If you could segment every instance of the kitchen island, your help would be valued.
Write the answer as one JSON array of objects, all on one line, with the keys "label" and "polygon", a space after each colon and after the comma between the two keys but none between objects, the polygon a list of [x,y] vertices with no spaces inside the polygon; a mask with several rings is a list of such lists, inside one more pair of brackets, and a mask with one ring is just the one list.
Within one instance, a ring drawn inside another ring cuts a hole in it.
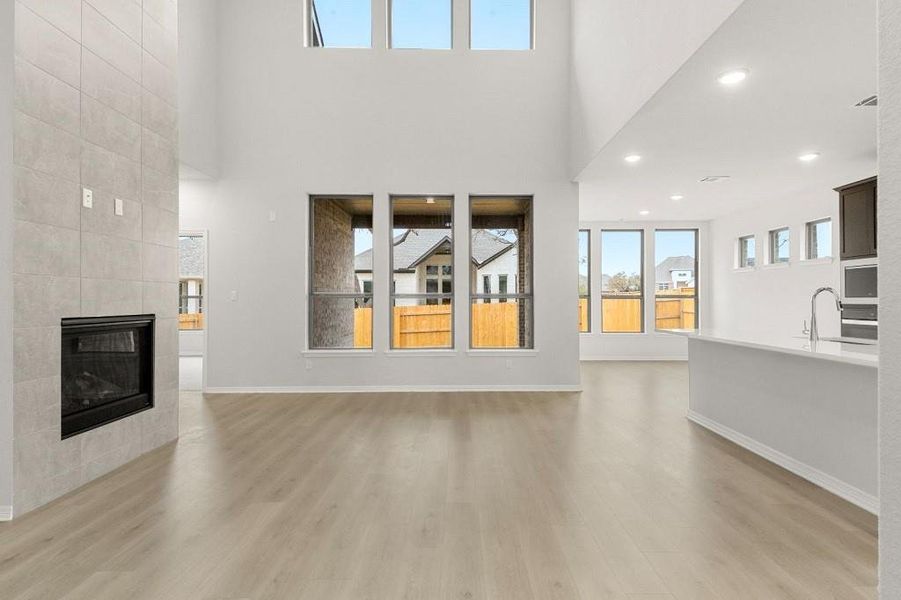
[{"label": "kitchen island", "polygon": [[688,338],[690,385],[689,419],[704,427],[873,513],[878,515],[877,391],[878,347],[828,341],[810,342],[802,337],[733,334],[729,332],[702,329],[670,331]]}]

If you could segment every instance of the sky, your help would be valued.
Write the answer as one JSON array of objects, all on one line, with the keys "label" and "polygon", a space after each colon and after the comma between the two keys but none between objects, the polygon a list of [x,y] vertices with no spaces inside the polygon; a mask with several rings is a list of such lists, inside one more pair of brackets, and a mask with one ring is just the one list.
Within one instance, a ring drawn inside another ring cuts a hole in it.
[{"label": "sky", "polygon": [[[530,0],[471,0],[472,47],[478,49],[527,49],[531,47],[531,11]],[[392,48],[449,48],[451,44],[451,0],[392,0]],[[325,47],[371,47],[371,0],[313,0],[318,17]]]},{"label": "sky", "polygon": [[[624,272],[629,275],[638,273],[641,269],[641,244],[642,236],[640,231],[604,231],[602,235],[600,247],[602,265],[601,272],[610,275],[620,272]],[[673,256],[695,256],[695,236],[694,231],[655,231],[655,251],[654,264],[657,265],[667,258]]]}]

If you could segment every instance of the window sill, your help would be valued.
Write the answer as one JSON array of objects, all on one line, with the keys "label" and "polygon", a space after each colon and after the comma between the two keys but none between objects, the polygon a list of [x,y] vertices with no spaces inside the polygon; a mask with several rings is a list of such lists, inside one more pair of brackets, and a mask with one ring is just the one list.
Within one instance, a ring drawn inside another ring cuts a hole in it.
[{"label": "window sill", "polygon": [[350,356],[355,357],[371,357],[375,355],[374,351],[371,349],[336,349],[332,350],[324,349],[318,349],[314,350],[305,350],[301,352],[304,357],[346,357]]},{"label": "window sill", "polygon": [[791,262],[781,262],[777,263],[770,263],[763,265],[763,269],[775,269],[788,268],[791,266]]},{"label": "window sill", "polygon": [[811,259],[802,260],[800,263],[802,265],[811,265],[809,266],[818,265],[825,265],[834,263],[834,257],[828,256],[830,257],[822,257]]},{"label": "window sill", "polygon": [[411,349],[407,350],[399,349],[393,349],[382,352],[387,357],[397,358],[410,357],[443,357],[445,358],[457,356],[458,353],[456,349]]},{"label": "window sill", "polygon": [[612,336],[616,337],[627,336],[644,336],[649,333],[646,331],[634,332],[636,331],[625,331],[621,332],[611,331],[600,331],[597,335],[606,336]]},{"label": "window sill", "polygon": [[734,267],[733,270],[734,272],[739,273],[749,272],[753,272],[757,270],[757,266],[748,266],[746,267]]},{"label": "window sill", "polygon": [[490,357],[523,357],[536,356],[540,353],[535,349],[499,349],[471,349],[467,350],[467,354],[475,356]]}]

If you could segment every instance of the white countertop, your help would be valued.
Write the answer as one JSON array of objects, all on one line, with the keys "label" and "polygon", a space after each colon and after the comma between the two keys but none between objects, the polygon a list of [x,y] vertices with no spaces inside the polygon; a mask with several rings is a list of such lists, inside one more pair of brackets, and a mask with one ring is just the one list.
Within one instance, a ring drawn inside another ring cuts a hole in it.
[{"label": "white countertop", "polygon": [[807,338],[799,334],[782,336],[767,334],[760,335],[722,331],[714,329],[686,330],[669,330],[660,332],[701,340],[717,342],[758,349],[768,350],[876,368],[879,361],[878,346],[861,345],[822,340],[812,345]]}]

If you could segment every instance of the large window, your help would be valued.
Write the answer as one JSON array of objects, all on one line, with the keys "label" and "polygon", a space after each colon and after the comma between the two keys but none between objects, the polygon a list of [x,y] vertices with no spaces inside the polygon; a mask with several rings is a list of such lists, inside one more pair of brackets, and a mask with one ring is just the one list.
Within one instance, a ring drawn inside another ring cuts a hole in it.
[{"label": "large window", "polygon": [[471,347],[479,349],[492,348],[534,348],[532,277],[532,199],[528,197],[496,197],[474,196],[470,200],[471,227],[470,262]]},{"label": "large window", "polygon": [[578,278],[579,310],[579,333],[586,333],[590,331],[590,275],[591,271],[590,264],[591,260],[590,239],[590,231],[586,230],[579,230]]},{"label": "large window", "polygon": [[310,260],[309,349],[363,349],[372,347],[372,283],[373,279],[372,242],[372,224],[373,204],[371,196],[319,196],[310,198]]},{"label": "large window", "polygon": [[644,331],[643,298],[644,230],[603,230],[601,234],[601,302],[602,306],[601,327],[603,333],[640,333]]},{"label": "large window", "polygon": [[471,20],[470,47],[474,49],[499,50],[527,50],[532,48],[533,16],[532,0],[470,0],[470,16]]},{"label": "large window", "polygon": [[395,48],[426,49],[450,49],[452,45],[452,0],[389,0],[390,12],[390,47]]},{"label": "large window", "polygon": [[205,328],[204,307],[204,290],[205,246],[203,234],[184,233],[179,235],[179,330],[201,330]]},{"label": "large window", "polygon": [[698,291],[698,231],[693,230],[656,230],[655,235],[655,328],[659,330],[682,329],[697,329]]},{"label": "large window", "polygon": [[393,266],[393,287],[391,295],[391,347],[396,349],[453,348],[453,249],[453,197],[395,196],[390,199],[393,236],[391,259]]},{"label": "large window", "polygon": [[739,238],[738,243],[738,268],[753,268],[756,264],[756,238],[752,235]]},{"label": "large window", "polygon": [[806,223],[806,247],[807,245],[806,257],[808,260],[831,257],[832,255],[832,220],[828,218],[818,220]]},{"label": "large window", "polygon": [[314,47],[349,48],[370,48],[372,44],[371,31],[371,0],[308,0],[307,8],[308,16],[308,45]]},{"label": "large window", "polygon": [[769,234],[769,264],[775,264],[788,263],[790,259],[790,229],[786,227],[770,231]]}]

